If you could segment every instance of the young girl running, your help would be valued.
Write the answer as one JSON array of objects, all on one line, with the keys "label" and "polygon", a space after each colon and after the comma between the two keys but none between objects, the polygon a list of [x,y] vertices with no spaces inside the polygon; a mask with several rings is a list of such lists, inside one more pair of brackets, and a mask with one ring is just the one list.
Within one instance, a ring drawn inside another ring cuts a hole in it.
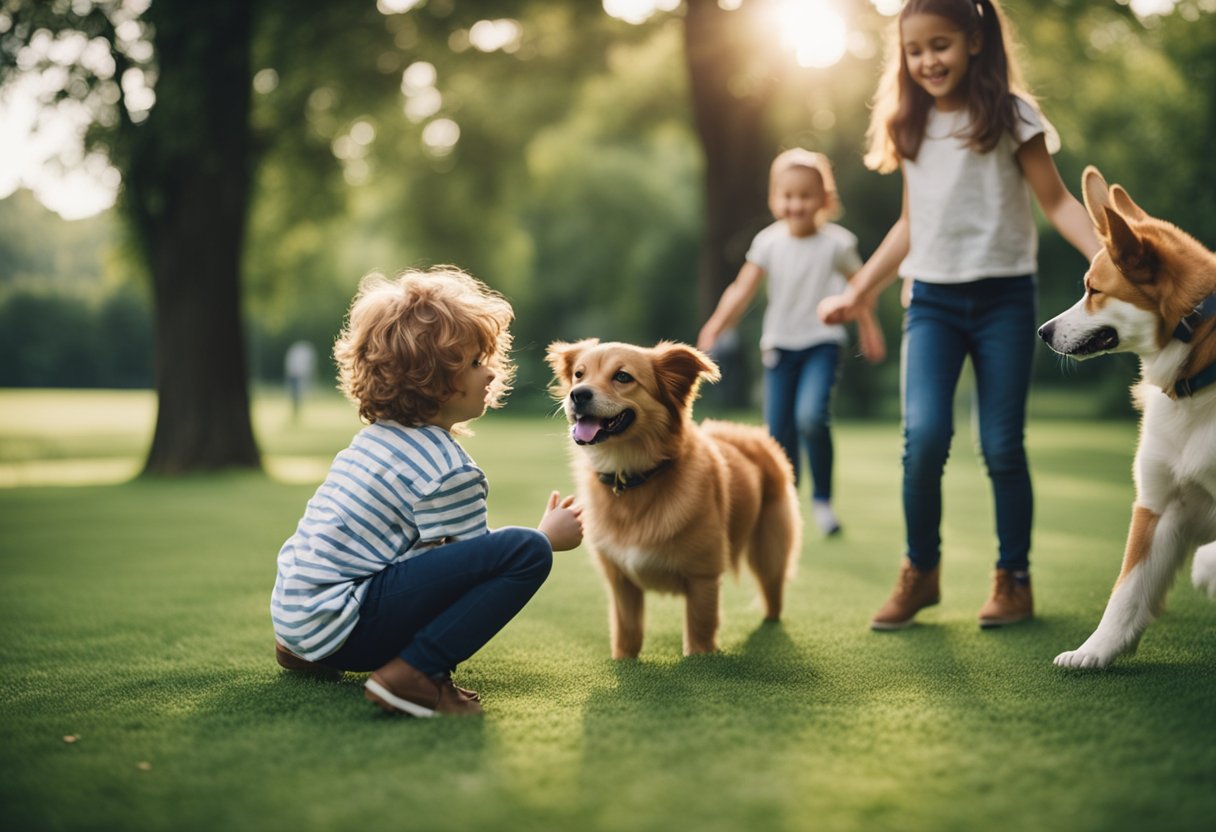
[{"label": "young girl running", "polygon": [[[756,235],[737,278],[725,290],[715,310],[698,335],[697,347],[709,352],[719,337],[742,318],[765,276],[769,276],[769,300],[764,316],[761,340],[765,369],[765,416],[771,435],[781,444],[792,463],[797,481],[800,471],[800,444],[806,447],[812,478],[812,514],[824,535],[838,534],[841,527],[831,505],[833,457],[829,404],[836,379],[840,345],[848,339],[843,325],[821,325],[815,312],[819,301],[841,290],[861,265],[855,235],[830,221],[841,212],[830,164],[825,156],[798,147],[779,154],[770,167],[769,207],[776,221]],[[882,335],[868,306],[857,313],[862,351],[870,361],[881,361],[886,356]]]},{"label": "young girl running", "polygon": [[1023,434],[1036,326],[1035,276],[1037,240],[1030,199],[1032,192],[1050,223],[1088,259],[1101,247],[1083,207],[1065,188],[1049,153],[1044,122],[1026,93],[1006,39],[1007,27],[994,0],[908,0],[898,17],[899,55],[892,57],[877,95],[869,131],[867,165],[882,172],[902,169],[904,190],[901,216],[843,294],[825,300],[818,311],[825,322],[850,320],[899,275],[914,280],[904,326],[902,396],[904,426],[903,495],[908,550],[894,592],[870,622],[875,631],[909,627],[918,611],[939,602],[941,479],[953,432],[952,402],[964,359],[970,356],[975,372],[981,451],[993,487],[999,552],[991,595],[979,613],[980,627],[996,627],[1026,620],[1034,615],[1029,570],[1033,499]]}]

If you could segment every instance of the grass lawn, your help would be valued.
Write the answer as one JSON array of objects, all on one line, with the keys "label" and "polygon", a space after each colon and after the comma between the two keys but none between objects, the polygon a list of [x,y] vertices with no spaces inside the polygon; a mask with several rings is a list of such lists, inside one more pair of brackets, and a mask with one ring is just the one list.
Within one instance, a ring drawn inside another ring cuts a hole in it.
[{"label": "grass lawn", "polygon": [[[1210,829],[1216,804],[1216,609],[1182,578],[1136,654],[1103,673],[1066,672],[1050,665],[1055,653],[1077,646],[1097,623],[1121,560],[1132,492],[1129,472],[1136,431],[1132,424],[1034,421],[1027,435],[1038,494],[1034,570],[1039,619],[1007,631],[979,631],[975,622],[994,560],[990,494],[963,423],[947,473],[943,603],[905,633],[871,634],[865,623],[895,581],[901,538],[898,428],[894,423],[837,425],[838,507],[846,534],[824,542],[810,529],[782,624],[762,626],[750,578],[726,585],[720,656],[680,658],[681,606],[676,599],[648,596],[647,641],[639,662],[614,663],[608,656],[605,593],[583,550],[559,554],[551,578],[521,615],[456,674],[486,700],[485,719],[417,721],[385,717],[361,697],[361,674],[324,681],[280,671],[273,662],[268,607],[275,557],[332,456],[357,428],[350,408],[336,399],[313,402],[296,424],[279,398],[259,399],[255,423],[274,478],[244,474],[67,486],[121,479],[137,470],[154,414],[148,393],[0,392],[0,819],[6,829],[241,830],[382,828],[413,830],[1019,830]],[[509,410],[483,418],[466,446],[490,476],[491,525],[535,522],[549,489],[569,490],[564,429],[556,420],[512,417]]]}]

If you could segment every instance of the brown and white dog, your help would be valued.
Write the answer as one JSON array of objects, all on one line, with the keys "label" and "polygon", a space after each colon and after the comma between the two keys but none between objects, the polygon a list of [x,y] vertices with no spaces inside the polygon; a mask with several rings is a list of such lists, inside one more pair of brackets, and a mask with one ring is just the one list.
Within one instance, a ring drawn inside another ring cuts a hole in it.
[{"label": "brown and white dog", "polygon": [[801,523],[791,466],[782,449],[763,428],[709,420],[699,425],[692,420],[692,405],[702,380],[717,381],[719,368],[703,353],[681,343],[663,342],[651,348],[588,339],[575,343],[555,342],[548,347],[547,359],[557,379],[552,389],[572,427],[573,460],[580,501],[583,506],[584,540],[601,567],[610,596],[611,651],[614,659],[637,658],[643,643],[644,590],[685,595],[684,655],[716,652],[722,575],[745,559],[760,585],[766,619],[778,619],[782,610],[784,583],[794,568],[800,548]]},{"label": "brown and white dog", "polygon": [[1193,584],[1216,599],[1216,428],[1216,255],[1174,225],[1147,215],[1118,184],[1109,188],[1097,169],[1088,167],[1083,177],[1085,204],[1104,247],[1093,260],[1084,280],[1085,295],[1078,303],[1042,326],[1038,333],[1054,351],[1078,358],[1128,350],[1140,356],[1142,373],[1136,392],[1143,419],[1134,465],[1136,498],[1121,572],[1098,628],[1078,649],[1056,656],[1055,665],[1079,668],[1104,668],[1119,656],[1135,650],[1146,628],[1159,613],[1177,570],[1194,551]]}]

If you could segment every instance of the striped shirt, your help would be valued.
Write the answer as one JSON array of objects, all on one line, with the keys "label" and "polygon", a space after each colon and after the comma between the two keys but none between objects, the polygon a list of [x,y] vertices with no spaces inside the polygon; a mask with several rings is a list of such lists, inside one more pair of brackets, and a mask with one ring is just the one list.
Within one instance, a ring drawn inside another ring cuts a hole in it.
[{"label": "striped shirt", "polygon": [[341,646],[355,626],[370,578],[392,564],[415,556],[442,542],[473,538],[487,533],[486,514],[487,480],[479,468],[446,430],[435,426],[407,427],[388,420],[366,426],[335,459],[325,480],[309,502],[294,534],[286,541],[278,555],[276,580],[270,607],[276,638],[294,653],[313,662],[331,654]]}]

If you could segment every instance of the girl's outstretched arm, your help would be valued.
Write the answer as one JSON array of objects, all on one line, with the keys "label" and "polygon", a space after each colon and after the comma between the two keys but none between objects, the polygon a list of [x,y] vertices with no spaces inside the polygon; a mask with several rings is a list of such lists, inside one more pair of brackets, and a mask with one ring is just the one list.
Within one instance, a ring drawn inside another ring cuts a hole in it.
[{"label": "girl's outstretched arm", "polygon": [[876,250],[851,279],[845,291],[839,295],[824,299],[818,309],[820,317],[825,323],[841,323],[856,319],[861,310],[873,307],[879,294],[897,278],[899,266],[908,254],[910,243],[908,213],[907,190],[905,182],[900,217],[888,232]]},{"label": "girl's outstretched arm", "polygon": [[745,262],[734,281],[725,289],[715,310],[699,332],[696,347],[706,352],[710,351],[721,333],[731,328],[742,318],[764,277],[764,271],[755,263]]},{"label": "girl's outstretched arm", "polygon": [[1082,204],[1067,190],[1047,149],[1045,135],[1039,134],[1022,144],[1016,155],[1022,171],[1044,214],[1061,235],[1081,253],[1088,261],[1102,248],[1088,214]]}]

